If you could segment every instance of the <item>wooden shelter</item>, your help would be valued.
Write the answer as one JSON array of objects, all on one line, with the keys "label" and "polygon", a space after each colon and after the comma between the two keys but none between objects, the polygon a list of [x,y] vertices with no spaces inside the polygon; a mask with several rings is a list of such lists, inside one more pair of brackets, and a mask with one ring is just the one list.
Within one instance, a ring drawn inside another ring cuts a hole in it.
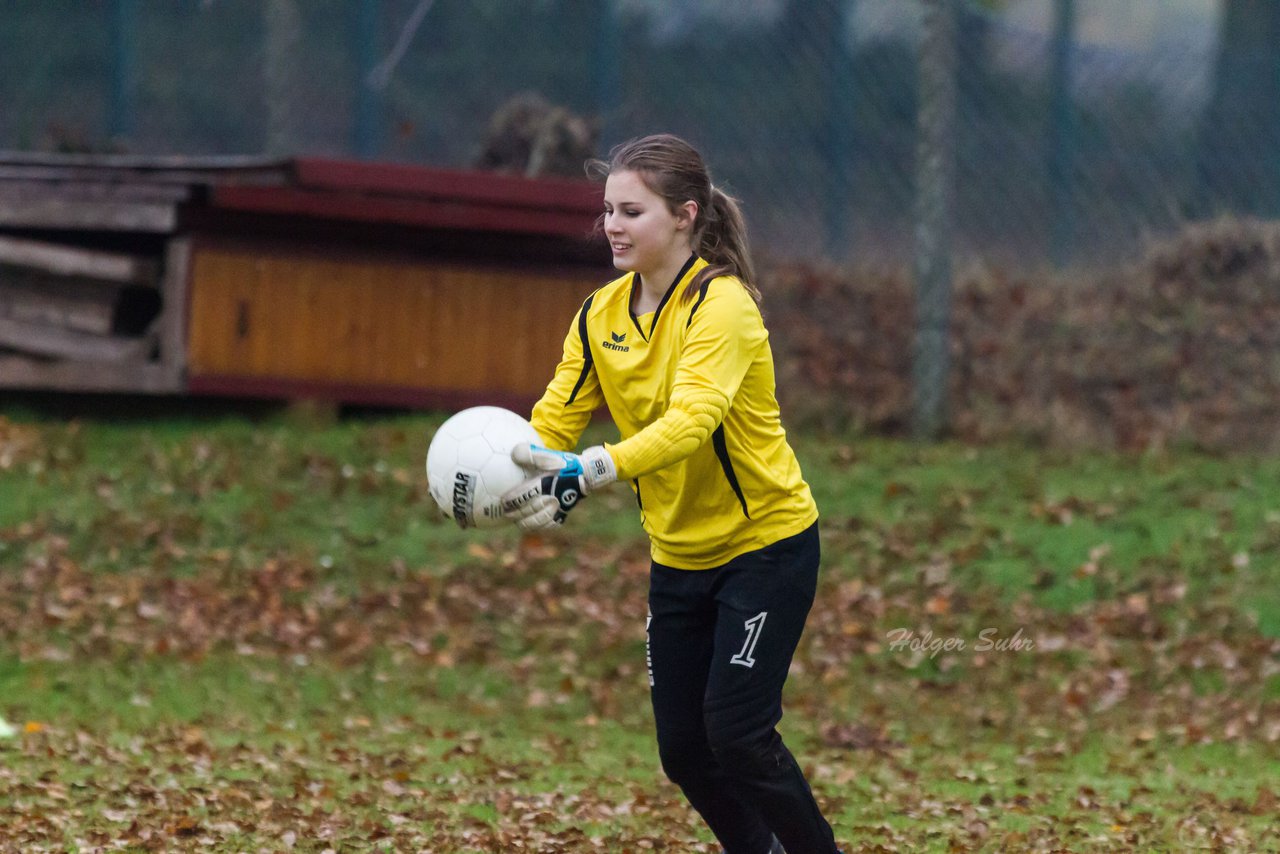
[{"label": "wooden shelter", "polygon": [[318,159],[189,158],[0,154],[0,388],[303,398],[409,406],[456,406],[482,402],[524,407],[541,393],[559,357],[564,333],[584,297],[611,276],[607,248],[589,236],[601,206],[601,189],[587,182]]}]

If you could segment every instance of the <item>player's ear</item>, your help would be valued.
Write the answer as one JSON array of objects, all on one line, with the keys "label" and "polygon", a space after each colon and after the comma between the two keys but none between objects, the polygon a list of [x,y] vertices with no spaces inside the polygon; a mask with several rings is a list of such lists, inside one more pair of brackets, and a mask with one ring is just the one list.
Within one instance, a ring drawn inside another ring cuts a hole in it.
[{"label": "player's ear", "polygon": [[675,216],[678,230],[692,229],[696,222],[700,212],[697,202],[689,200],[679,206],[675,212]]}]

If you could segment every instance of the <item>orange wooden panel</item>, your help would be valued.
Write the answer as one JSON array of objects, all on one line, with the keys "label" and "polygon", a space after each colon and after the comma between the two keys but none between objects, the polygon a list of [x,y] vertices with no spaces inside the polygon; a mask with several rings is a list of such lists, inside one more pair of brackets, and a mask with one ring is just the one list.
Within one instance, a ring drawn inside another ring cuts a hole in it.
[{"label": "orange wooden panel", "polygon": [[590,271],[567,276],[528,271],[497,270],[367,257],[326,257],[308,253],[266,252],[237,247],[197,246],[192,262],[188,354],[189,374],[408,387],[441,390],[498,391],[538,396],[559,359],[564,334],[583,298],[604,280]]}]

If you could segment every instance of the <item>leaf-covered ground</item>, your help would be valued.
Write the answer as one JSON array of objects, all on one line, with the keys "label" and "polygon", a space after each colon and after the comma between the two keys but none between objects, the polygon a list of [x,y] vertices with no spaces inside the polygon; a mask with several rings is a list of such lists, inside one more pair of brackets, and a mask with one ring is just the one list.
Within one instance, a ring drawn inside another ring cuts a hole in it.
[{"label": "leaf-covered ground", "polygon": [[[11,732],[0,740],[0,851],[718,851],[658,767],[647,703],[643,648],[647,556],[628,496],[597,499],[554,536],[518,539],[512,531],[460,532],[433,518],[420,467],[432,419],[409,417],[308,424],[277,418],[60,419],[15,411],[0,420],[0,713]],[[789,684],[784,730],[849,851],[1280,851],[1280,462],[1257,456],[1043,454],[1017,446],[964,447],[802,437],[796,442],[823,512],[823,584]]]}]

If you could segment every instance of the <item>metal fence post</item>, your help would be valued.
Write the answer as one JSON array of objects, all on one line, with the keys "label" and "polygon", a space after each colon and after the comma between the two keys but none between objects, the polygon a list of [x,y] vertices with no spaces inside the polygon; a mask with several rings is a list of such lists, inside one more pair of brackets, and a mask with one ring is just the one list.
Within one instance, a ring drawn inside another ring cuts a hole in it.
[{"label": "metal fence post", "polygon": [[822,30],[820,37],[824,41],[823,59],[827,69],[827,111],[823,139],[823,158],[827,174],[825,185],[825,250],[832,258],[847,258],[852,241],[849,198],[852,191],[853,171],[854,97],[855,89],[851,51],[848,45],[849,30],[848,23],[852,18],[856,0],[829,0],[825,15],[817,21]]},{"label": "metal fence post", "polygon": [[356,89],[356,105],[352,141],[355,155],[364,159],[371,159],[380,155],[383,114],[382,89],[375,86],[372,76],[379,61],[378,49],[380,24],[382,17],[382,0],[357,0],[354,34],[357,72]]},{"label": "metal fence post", "polygon": [[598,146],[604,153],[619,140],[615,138],[621,111],[625,104],[622,91],[619,55],[620,46],[618,12],[614,0],[600,0],[598,14],[598,30],[595,34],[591,68],[594,84],[598,126],[597,131]]},{"label": "metal fence post", "polygon": [[295,106],[295,100],[298,96],[300,75],[296,71],[296,64],[301,54],[302,26],[297,0],[267,0],[262,8],[264,31],[264,96],[267,115],[265,149],[271,155],[295,154],[293,147],[299,143],[296,137],[296,115],[301,113],[300,105]]},{"label": "metal fence post", "polygon": [[924,0],[924,28],[919,57],[919,82],[916,204],[914,238],[914,262],[917,312],[913,368],[914,391],[913,410],[913,434],[920,439],[937,438],[947,425],[946,403],[949,369],[949,336],[952,268],[951,245],[953,226],[955,157],[956,55],[956,0]]},{"label": "metal fence post", "polygon": [[1056,0],[1050,75],[1050,120],[1047,174],[1049,186],[1050,252],[1052,263],[1059,269],[1069,263],[1074,252],[1074,203],[1071,177],[1074,121],[1072,115],[1071,86],[1071,56],[1075,18],[1075,0]]},{"label": "metal fence post", "polygon": [[137,0],[113,0],[109,9],[110,19],[111,80],[109,102],[108,135],[114,141],[126,140],[134,134],[136,77],[136,56]]}]

